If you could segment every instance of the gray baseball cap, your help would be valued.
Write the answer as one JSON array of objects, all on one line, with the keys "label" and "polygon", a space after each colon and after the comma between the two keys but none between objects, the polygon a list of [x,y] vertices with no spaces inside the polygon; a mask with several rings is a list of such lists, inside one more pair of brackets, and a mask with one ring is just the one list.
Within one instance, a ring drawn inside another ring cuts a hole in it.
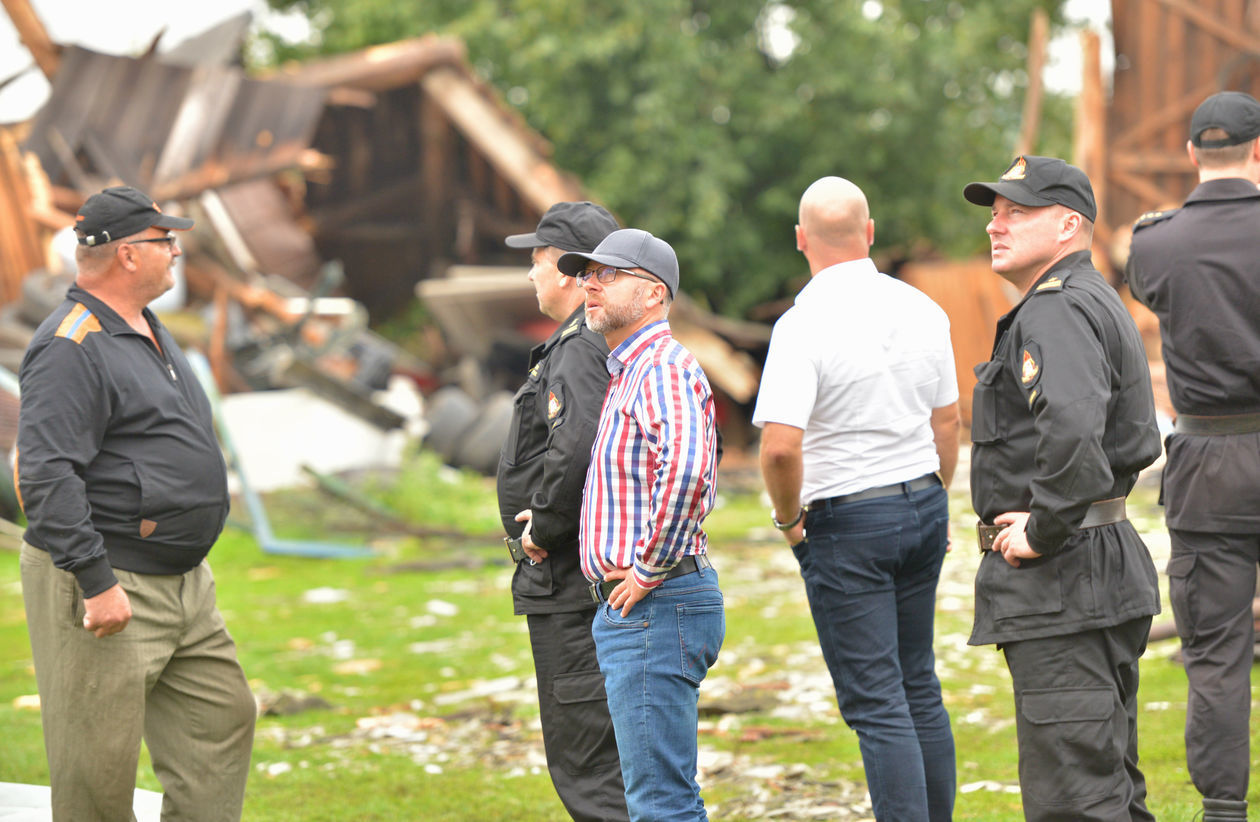
[{"label": "gray baseball cap", "polygon": [[588,201],[574,202],[560,202],[551,206],[540,220],[534,233],[511,235],[505,239],[506,246],[514,248],[538,248],[550,246],[566,251],[590,251],[611,232],[619,228],[615,219],[605,208]]},{"label": "gray baseball cap", "polygon": [[612,232],[590,253],[569,252],[560,256],[557,263],[558,270],[565,275],[575,276],[583,270],[587,261],[623,268],[641,268],[658,278],[667,286],[671,299],[676,295],[679,282],[679,267],[676,254],[669,244],[644,230],[628,228]]}]

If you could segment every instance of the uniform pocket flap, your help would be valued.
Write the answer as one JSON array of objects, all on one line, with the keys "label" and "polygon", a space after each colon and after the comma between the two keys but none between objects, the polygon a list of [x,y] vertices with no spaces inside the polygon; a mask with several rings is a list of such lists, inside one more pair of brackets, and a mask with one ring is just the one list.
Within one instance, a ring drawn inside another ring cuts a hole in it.
[{"label": "uniform pocket flap", "polygon": [[1115,698],[1111,689],[1106,687],[1028,691],[1023,693],[1021,711],[1025,719],[1033,724],[1042,725],[1071,722],[1103,721],[1111,718],[1115,708]]},{"label": "uniform pocket flap", "polygon": [[985,384],[989,384],[993,383],[1001,372],[1004,364],[1001,360],[993,360],[980,363],[974,366],[973,370],[978,382]]},{"label": "uniform pocket flap", "polygon": [[1169,577],[1176,578],[1184,578],[1188,577],[1194,568],[1197,557],[1195,554],[1187,554],[1171,557],[1168,562],[1166,568],[1166,573]]},{"label": "uniform pocket flap", "polygon": [[596,669],[595,671],[560,674],[556,675],[553,680],[553,696],[558,704],[571,704],[587,702],[602,701],[606,699],[603,675]]}]

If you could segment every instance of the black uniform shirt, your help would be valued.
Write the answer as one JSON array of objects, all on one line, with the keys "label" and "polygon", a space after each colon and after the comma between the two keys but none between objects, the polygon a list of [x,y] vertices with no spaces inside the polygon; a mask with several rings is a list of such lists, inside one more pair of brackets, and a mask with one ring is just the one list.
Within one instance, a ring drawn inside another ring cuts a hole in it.
[{"label": "black uniform shirt", "polygon": [[1109,625],[1159,611],[1155,575],[1149,555],[1130,523],[1077,530],[1092,502],[1128,495],[1141,469],[1151,464],[1161,451],[1146,356],[1136,326],[1116,292],[1093,267],[1088,251],[1069,255],[1040,277],[1020,303],[999,320],[992,359],[977,366],[972,412],[971,482],[973,505],[983,522],[1009,511],[1030,511],[1026,529],[1029,545],[1042,556],[1012,569],[998,553],[985,554],[977,580],[974,644],[1055,635]]},{"label": "black uniform shirt", "polygon": [[517,614],[565,612],[593,608],[586,579],[581,572],[578,539],[582,493],[599,415],[609,380],[606,362],[609,351],[603,336],[586,328],[583,308],[576,309],[547,340],[531,352],[529,377],[516,395],[510,430],[502,450],[498,472],[498,499],[503,528],[514,538],[521,534],[524,524],[513,520],[517,513],[527,508],[532,510],[531,540],[550,553],[546,560],[534,566],[527,560],[518,564],[513,580],[514,605]]},{"label": "black uniform shirt", "polygon": [[167,330],[147,308],[144,312],[162,351],[98,298],[74,285],[63,303],[37,328],[20,367],[21,405],[18,436],[17,485],[28,523],[25,541],[50,553],[56,567],[74,573],[85,597],[95,596],[117,583],[112,568],[151,574],[181,574],[199,565],[221,532],[229,507],[224,459],[214,431],[210,405],[186,359]]},{"label": "black uniform shirt", "polygon": [[1260,412],[1260,189],[1241,177],[1206,181],[1197,186],[1181,209],[1146,216],[1135,225],[1127,273],[1132,294],[1158,316],[1172,404],[1179,413],[1208,416]]},{"label": "black uniform shirt", "polygon": [[[1260,412],[1260,190],[1247,179],[1232,178],[1206,181],[1197,186],[1181,209],[1144,216],[1135,226],[1127,273],[1132,293],[1158,316],[1170,396],[1178,414],[1210,416]],[[1178,433],[1169,438],[1163,492],[1168,527],[1200,532],[1255,533],[1260,527],[1260,433],[1228,435],[1189,435]]]}]

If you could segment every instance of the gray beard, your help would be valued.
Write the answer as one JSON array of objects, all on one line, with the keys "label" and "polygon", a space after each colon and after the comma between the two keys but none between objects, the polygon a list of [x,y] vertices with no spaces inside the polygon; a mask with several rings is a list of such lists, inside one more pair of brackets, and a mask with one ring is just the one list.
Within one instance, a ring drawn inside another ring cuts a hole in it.
[{"label": "gray beard", "polygon": [[602,335],[636,323],[644,317],[646,310],[642,298],[646,288],[642,286],[636,286],[630,300],[625,304],[613,306],[606,304],[602,306],[603,314],[602,319],[596,320],[587,314],[586,324],[589,329]]}]

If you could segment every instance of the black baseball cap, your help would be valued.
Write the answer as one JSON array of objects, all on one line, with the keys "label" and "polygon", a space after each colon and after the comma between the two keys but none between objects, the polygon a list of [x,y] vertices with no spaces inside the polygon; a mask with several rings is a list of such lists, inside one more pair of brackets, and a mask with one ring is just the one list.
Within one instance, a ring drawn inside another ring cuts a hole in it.
[{"label": "black baseball cap", "polygon": [[131,236],[147,228],[154,227],[177,230],[187,230],[193,226],[194,220],[164,214],[155,202],[147,195],[135,188],[127,186],[114,186],[90,196],[76,214],[76,229],[79,244],[91,246],[99,245]]},{"label": "black baseball cap", "polygon": [[[1225,91],[1211,95],[1198,106],[1192,116],[1190,128],[1190,141],[1196,147],[1210,149],[1226,147],[1250,141],[1260,135],[1260,102],[1249,94],[1237,91]],[[1200,136],[1208,129],[1220,129],[1226,132],[1227,137],[1213,140],[1205,140]]]},{"label": "black baseball cap", "polygon": [[1092,222],[1096,219],[1097,208],[1090,181],[1084,172],[1060,159],[1029,155],[1018,156],[997,181],[992,183],[972,182],[964,188],[964,198],[976,205],[991,206],[998,195],[1024,206],[1037,207],[1059,204],[1079,213]]},{"label": "black baseball cap", "polygon": [[561,255],[557,262],[558,271],[566,275],[575,276],[583,270],[588,260],[621,268],[641,268],[658,278],[667,286],[671,299],[676,294],[679,282],[679,266],[675,252],[669,244],[644,230],[628,228],[612,232],[590,253],[569,252]]},{"label": "black baseball cap", "polygon": [[526,248],[555,247],[565,251],[591,251],[609,234],[618,229],[617,221],[606,209],[588,201],[556,203],[547,210],[540,220],[535,232],[508,236],[505,240],[506,245],[513,248]]}]

